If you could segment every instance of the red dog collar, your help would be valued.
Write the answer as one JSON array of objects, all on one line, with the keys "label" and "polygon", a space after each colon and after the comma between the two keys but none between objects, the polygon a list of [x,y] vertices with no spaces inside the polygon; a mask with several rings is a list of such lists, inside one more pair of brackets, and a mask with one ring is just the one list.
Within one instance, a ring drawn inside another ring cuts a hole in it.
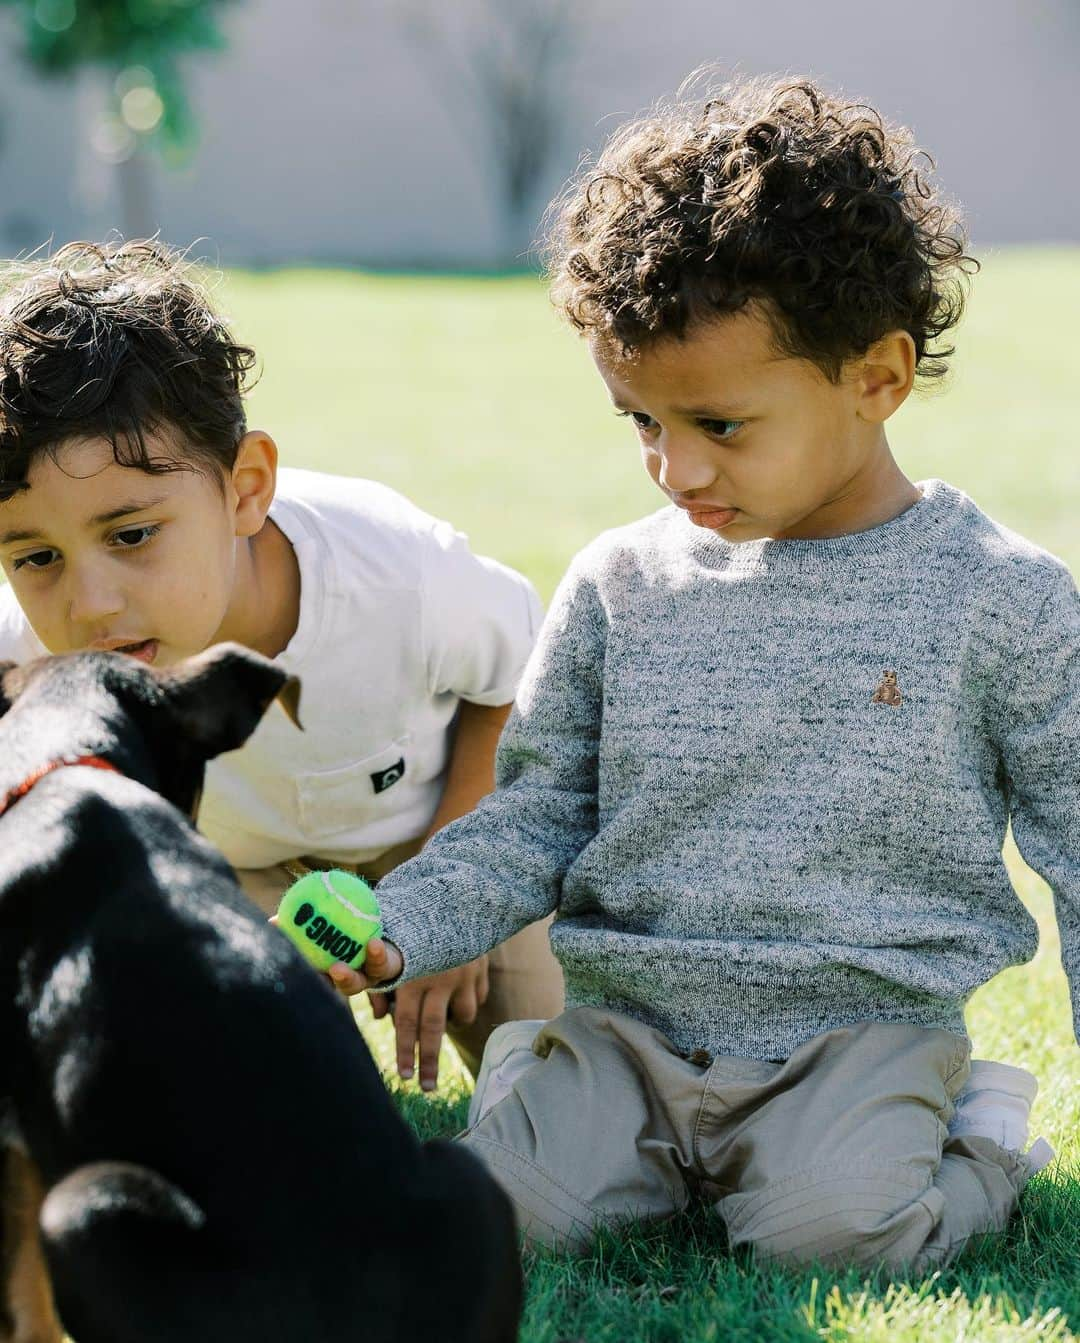
[{"label": "red dog collar", "polygon": [[97,756],[89,755],[67,759],[57,759],[46,764],[33,773],[20,784],[6,793],[0,800],[0,815],[7,811],[11,806],[23,797],[44,777],[58,768],[76,766],[85,766],[119,772],[118,768],[106,759]]}]

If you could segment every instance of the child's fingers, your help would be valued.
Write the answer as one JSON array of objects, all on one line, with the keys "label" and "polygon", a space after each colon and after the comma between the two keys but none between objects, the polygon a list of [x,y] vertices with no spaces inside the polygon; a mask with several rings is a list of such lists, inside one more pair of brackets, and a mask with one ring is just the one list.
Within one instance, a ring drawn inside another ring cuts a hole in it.
[{"label": "child's fingers", "polygon": [[434,1090],[437,1084],[440,1047],[446,1027],[449,993],[442,989],[432,989],[425,994],[420,1017],[419,1046],[420,1085],[424,1091]]},{"label": "child's fingers", "polygon": [[372,939],[369,943],[362,971],[352,969],[346,962],[336,962],[330,966],[327,973],[334,987],[347,996],[352,996],[382,982],[395,978],[402,972],[403,960],[397,948],[381,939]]},{"label": "child's fingers", "polygon": [[328,968],[327,974],[334,987],[345,996],[353,996],[369,987],[369,981],[362,973],[352,969],[349,965],[343,962],[336,962]]},{"label": "child's fingers", "polygon": [[467,981],[454,992],[450,1001],[449,1009],[456,1023],[463,1024],[472,1024],[476,1019],[479,1003],[478,994],[471,982]]},{"label": "child's fingers", "polygon": [[374,984],[397,978],[403,967],[402,957],[396,947],[380,938],[373,938],[368,944],[363,969],[369,983]]},{"label": "child's fingers", "polygon": [[406,985],[395,993],[394,1019],[398,1074],[404,1081],[412,1077],[419,1017],[419,991],[412,985]]},{"label": "child's fingers", "polygon": [[372,1015],[374,1020],[381,1020],[390,1013],[391,994],[374,991],[370,991],[368,996],[371,1007]]}]

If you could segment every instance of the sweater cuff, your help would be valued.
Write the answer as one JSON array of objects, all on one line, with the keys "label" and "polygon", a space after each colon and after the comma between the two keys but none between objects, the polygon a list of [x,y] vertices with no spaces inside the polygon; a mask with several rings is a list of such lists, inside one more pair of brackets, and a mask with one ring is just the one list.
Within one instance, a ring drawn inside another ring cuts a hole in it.
[{"label": "sweater cuff", "polygon": [[389,994],[408,979],[405,968],[406,962],[405,954],[400,946],[393,939],[384,936],[380,939],[388,945],[394,947],[402,958],[403,970],[396,978],[386,981],[382,981],[378,984],[370,987],[367,992],[372,993]]},{"label": "sweater cuff", "polygon": [[384,892],[381,882],[378,892],[385,939],[397,948],[403,958],[403,970],[396,979],[379,984],[375,991],[389,992],[406,983],[462,965],[475,958],[468,950],[461,950],[461,939],[454,936],[455,926],[452,914],[440,910],[445,892],[441,883],[431,882],[404,888],[400,905],[394,898],[397,893]]}]

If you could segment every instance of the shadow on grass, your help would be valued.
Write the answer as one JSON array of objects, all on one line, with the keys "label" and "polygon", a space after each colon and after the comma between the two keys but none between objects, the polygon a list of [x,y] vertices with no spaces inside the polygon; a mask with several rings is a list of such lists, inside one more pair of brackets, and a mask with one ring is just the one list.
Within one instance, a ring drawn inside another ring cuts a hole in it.
[{"label": "shadow on grass", "polygon": [[399,1113],[422,1141],[438,1137],[453,1137],[465,1128],[470,1094],[462,1087],[428,1096],[423,1093],[414,1085],[401,1084],[394,1076],[386,1079],[391,1099]]}]

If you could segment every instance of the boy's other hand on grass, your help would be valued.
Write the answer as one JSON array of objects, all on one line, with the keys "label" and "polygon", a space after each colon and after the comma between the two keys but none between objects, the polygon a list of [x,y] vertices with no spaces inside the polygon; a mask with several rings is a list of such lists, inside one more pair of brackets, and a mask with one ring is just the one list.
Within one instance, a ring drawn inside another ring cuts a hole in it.
[{"label": "boy's other hand on grass", "polygon": [[[395,1026],[399,1075],[406,1080],[412,1077],[417,1043],[419,1047],[420,1084],[424,1091],[434,1090],[437,1084],[440,1046],[449,1015],[457,1022],[466,1024],[475,1020],[479,1006],[487,1000],[489,989],[488,958],[484,956],[477,960],[449,971],[416,980],[395,990],[392,1012]],[[379,1019],[391,1010],[385,995],[372,994],[373,1016]]]}]

